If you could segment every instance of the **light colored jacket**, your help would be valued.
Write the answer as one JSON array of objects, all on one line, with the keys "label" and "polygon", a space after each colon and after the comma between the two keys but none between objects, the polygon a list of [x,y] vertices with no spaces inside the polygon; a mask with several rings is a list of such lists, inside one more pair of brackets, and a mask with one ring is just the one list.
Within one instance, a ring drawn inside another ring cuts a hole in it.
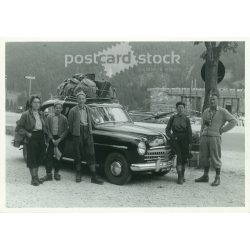
[{"label": "light colored jacket", "polygon": [[[221,136],[221,132],[225,133],[226,132],[230,130],[235,126],[236,126],[237,122],[234,116],[228,112],[229,111],[221,107],[217,106],[217,108],[213,116],[209,107],[203,112],[202,118],[201,135],[206,136]],[[210,126],[206,125],[206,121],[211,121]],[[227,124],[225,123],[228,122]]]}]

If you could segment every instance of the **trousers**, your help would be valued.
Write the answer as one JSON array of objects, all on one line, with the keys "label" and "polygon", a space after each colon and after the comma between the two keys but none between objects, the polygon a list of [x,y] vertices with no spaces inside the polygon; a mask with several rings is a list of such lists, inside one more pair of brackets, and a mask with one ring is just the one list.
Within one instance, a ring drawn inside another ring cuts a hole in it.
[{"label": "trousers", "polygon": [[183,165],[187,163],[188,162],[189,148],[189,144],[186,136],[180,136],[175,139],[171,140],[171,143],[174,150],[177,156],[177,165]]},{"label": "trousers", "polygon": [[216,169],[220,169],[221,167],[221,137],[209,136],[202,136],[200,142],[200,164],[205,168],[209,168],[210,164]]},{"label": "trousers", "polygon": [[[54,168],[55,172],[59,172],[60,168],[61,160],[62,159],[58,160],[54,157],[54,145],[51,139],[49,142],[49,144],[47,150],[47,156],[46,173],[48,174],[52,173],[52,169]],[[58,145],[58,149],[63,153],[63,148],[64,144],[62,140]],[[59,136],[55,135],[54,134],[53,139],[55,139],[55,140],[59,138]]]},{"label": "trousers", "polygon": [[80,136],[73,136],[74,154],[74,161],[78,172],[81,168],[81,163],[82,159],[86,159],[86,162],[88,166],[92,172],[95,172],[96,168],[95,167],[95,155],[93,138],[91,134],[89,132],[88,126],[80,126]]}]

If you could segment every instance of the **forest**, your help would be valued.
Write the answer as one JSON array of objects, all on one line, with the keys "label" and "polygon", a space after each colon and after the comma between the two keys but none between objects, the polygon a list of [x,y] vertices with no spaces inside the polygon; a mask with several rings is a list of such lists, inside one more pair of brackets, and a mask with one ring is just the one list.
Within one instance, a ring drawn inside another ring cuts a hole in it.
[{"label": "forest", "polygon": [[[96,79],[110,81],[115,88],[120,103],[126,106],[131,110],[134,109],[147,110],[149,106],[149,93],[146,88],[161,87],[191,87],[191,82],[195,80],[198,88],[204,88],[204,83],[201,77],[201,68],[204,62],[200,56],[206,48],[202,45],[194,46],[194,42],[129,42],[136,57],[142,54],[163,55],[173,52],[180,56],[180,64],[165,64],[164,62],[156,64],[138,64],[111,77],[106,76],[103,65],[99,64],[71,64],[65,67],[65,55],[82,55],[98,53],[114,45],[119,44],[119,42],[7,42],[6,47],[5,61],[6,69],[6,109],[12,110],[18,105],[24,105],[27,99],[29,83],[25,76],[32,75],[36,77],[32,84],[32,94],[37,93],[45,100],[55,95],[57,86],[65,79],[70,77],[77,73],[95,73]],[[219,84],[219,88],[244,88],[245,80],[245,46],[244,42],[238,42],[238,47],[236,53],[230,52],[222,53],[221,60],[227,70],[223,81]]]}]

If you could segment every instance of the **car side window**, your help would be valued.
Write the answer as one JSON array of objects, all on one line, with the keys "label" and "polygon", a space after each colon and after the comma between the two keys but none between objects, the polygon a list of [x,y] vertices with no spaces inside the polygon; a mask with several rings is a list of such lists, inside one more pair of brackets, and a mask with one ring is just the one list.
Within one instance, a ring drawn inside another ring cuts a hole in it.
[{"label": "car side window", "polygon": [[71,108],[69,107],[63,107],[63,109],[62,114],[66,116],[67,118],[68,116],[68,114]]},{"label": "car side window", "polygon": [[51,114],[53,114],[54,110],[54,109],[53,105],[49,106],[48,107],[44,109],[44,113],[45,117],[46,117]]}]

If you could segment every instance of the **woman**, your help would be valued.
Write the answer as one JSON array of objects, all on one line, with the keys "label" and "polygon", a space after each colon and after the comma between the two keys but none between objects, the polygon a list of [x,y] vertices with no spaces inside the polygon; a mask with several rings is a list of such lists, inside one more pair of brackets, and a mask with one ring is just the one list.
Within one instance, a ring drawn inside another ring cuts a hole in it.
[{"label": "woman", "polygon": [[36,96],[32,96],[29,101],[29,106],[28,110],[23,113],[20,119],[17,123],[17,130],[19,134],[25,136],[25,141],[27,144],[27,166],[30,170],[31,178],[31,185],[35,186],[39,186],[42,182],[38,179],[38,168],[43,164],[45,153],[45,137],[44,139],[45,131],[45,124],[44,117],[43,113],[39,111],[41,103],[40,97]]},{"label": "woman", "polygon": [[185,169],[187,165],[187,162],[189,154],[189,150],[191,147],[192,137],[192,133],[190,121],[188,117],[184,114],[185,108],[185,104],[182,102],[177,102],[176,104],[177,114],[171,116],[166,128],[166,135],[171,138],[170,139],[173,148],[177,155],[177,167],[178,179],[177,183],[182,185],[185,180],[184,177]]}]

